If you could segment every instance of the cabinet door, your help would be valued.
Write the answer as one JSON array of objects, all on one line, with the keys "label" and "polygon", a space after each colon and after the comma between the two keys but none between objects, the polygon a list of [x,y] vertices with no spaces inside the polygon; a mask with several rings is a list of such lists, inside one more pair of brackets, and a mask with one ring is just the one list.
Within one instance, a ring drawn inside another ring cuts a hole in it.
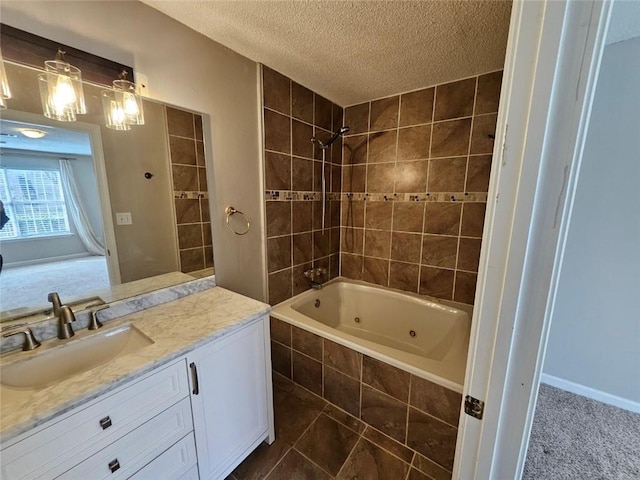
[{"label": "cabinet door", "polygon": [[191,371],[192,404],[199,471],[201,480],[219,479],[249,454],[251,449],[267,436],[269,429],[268,405],[271,401],[267,393],[267,367],[265,353],[265,320],[261,319],[239,331],[222,338],[189,354],[188,361]]}]

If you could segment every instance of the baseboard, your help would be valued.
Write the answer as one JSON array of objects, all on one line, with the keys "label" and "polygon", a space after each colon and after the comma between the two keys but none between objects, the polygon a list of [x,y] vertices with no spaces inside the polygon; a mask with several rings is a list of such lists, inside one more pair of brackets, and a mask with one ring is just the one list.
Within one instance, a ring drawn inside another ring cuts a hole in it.
[{"label": "baseboard", "polygon": [[5,269],[21,267],[33,265],[49,263],[53,262],[69,260],[84,257],[91,256],[87,251],[82,253],[72,254],[60,256],[43,258],[37,259],[18,262],[5,263],[3,267]]},{"label": "baseboard", "polygon": [[551,375],[543,373],[541,376],[541,382],[554,387],[579,395],[607,404],[640,414],[640,403],[604,392]]}]

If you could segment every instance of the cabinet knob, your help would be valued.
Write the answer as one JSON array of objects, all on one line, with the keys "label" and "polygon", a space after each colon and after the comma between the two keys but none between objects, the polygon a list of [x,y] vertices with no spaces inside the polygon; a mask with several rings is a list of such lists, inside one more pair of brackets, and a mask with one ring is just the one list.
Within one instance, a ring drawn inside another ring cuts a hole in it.
[{"label": "cabinet knob", "polygon": [[111,472],[113,473],[119,469],[120,469],[120,465],[118,460],[117,458],[109,462],[108,466]]},{"label": "cabinet knob", "polygon": [[109,416],[105,416],[107,417],[102,418],[99,423],[103,430],[109,428],[111,425],[112,427],[112,422]]}]

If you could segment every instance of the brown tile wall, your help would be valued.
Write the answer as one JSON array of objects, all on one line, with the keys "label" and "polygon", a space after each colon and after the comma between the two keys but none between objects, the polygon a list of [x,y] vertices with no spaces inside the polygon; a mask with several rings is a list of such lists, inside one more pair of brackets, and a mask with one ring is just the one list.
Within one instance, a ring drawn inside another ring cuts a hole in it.
[{"label": "brown tile wall", "polygon": [[496,72],[345,108],[344,123],[351,128],[344,140],[341,239],[341,275],[399,289],[472,304],[474,297],[488,186],[502,72]]},{"label": "brown tile wall", "polygon": [[462,395],[455,392],[272,317],[271,328],[272,366],[275,371],[299,384],[344,411],[374,428],[369,432],[377,438],[370,439],[379,444],[387,443],[390,451],[410,449],[409,458],[417,451],[425,466],[433,470],[438,478],[450,478],[452,469]]},{"label": "brown tile wall", "polygon": [[315,136],[324,142],[331,136],[331,132],[342,126],[342,109],[328,100],[263,65],[263,96],[265,167],[267,257],[269,301],[272,305],[285,300],[309,288],[308,282],[302,275],[304,271],[312,267],[321,266],[327,269],[329,279],[337,276],[339,272],[340,230],[341,141],[336,142],[326,153],[325,175],[328,192],[333,193],[326,205],[326,230],[321,230],[322,206],[320,199],[322,169],[321,165],[322,151],[309,141]]},{"label": "brown tile wall", "polygon": [[180,264],[181,271],[185,273],[193,272],[214,267],[210,214],[209,216],[208,193],[203,137],[202,116],[190,112],[166,106],[167,122],[176,218]]}]

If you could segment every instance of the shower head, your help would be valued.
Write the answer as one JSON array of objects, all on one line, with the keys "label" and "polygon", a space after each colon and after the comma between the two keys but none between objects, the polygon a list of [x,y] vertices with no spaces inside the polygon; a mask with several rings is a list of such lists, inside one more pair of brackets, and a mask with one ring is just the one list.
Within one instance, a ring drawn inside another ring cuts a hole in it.
[{"label": "shower head", "polygon": [[325,143],[324,143],[315,137],[312,137],[310,141],[313,143],[317,143],[321,148],[325,149],[329,147],[337,138],[343,135],[349,131],[349,126],[344,126],[334,133],[330,139]]}]

